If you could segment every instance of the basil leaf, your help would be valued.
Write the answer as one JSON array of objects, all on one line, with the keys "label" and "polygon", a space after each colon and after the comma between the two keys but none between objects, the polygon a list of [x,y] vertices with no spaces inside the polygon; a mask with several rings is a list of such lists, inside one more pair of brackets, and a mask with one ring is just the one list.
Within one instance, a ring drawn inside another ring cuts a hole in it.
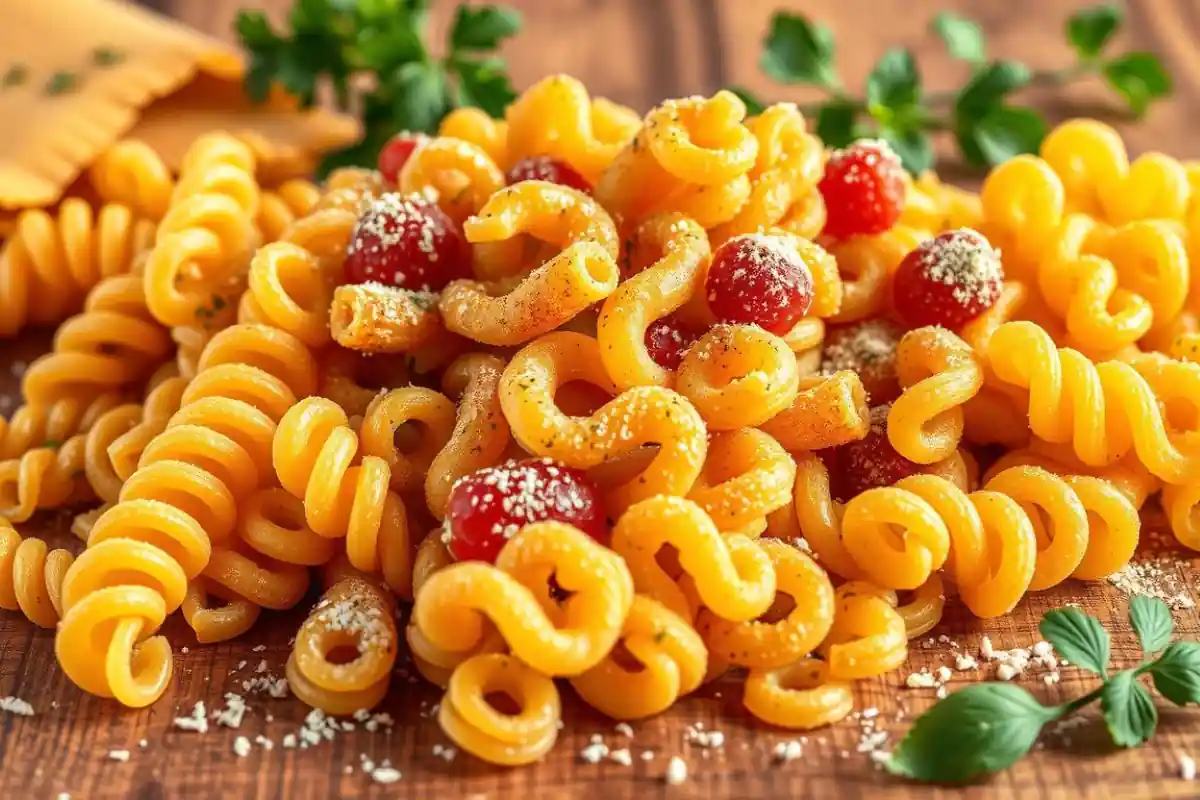
[{"label": "basil leaf", "polygon": [[826,146],[838,148],[847,146],[856,138],[855,125],[859,109],[854,103],[843,101],[833,100],[821,106],[817,114],[815,131]]},{"label": "basil leaf", "polygon": [[1164,697],[1177,705],[1185,705],[1189,703],[1200,703],[1200,643],[1188,641],[1176,641],[1167,647],[1161,657],[1148,668],[1156,688]]},{"label": "basil leaf", "polygon": [[974,65],[982,64],[985,60],[986,54],[983,32],[978,23],[949,11],[942,11],[933,19],[932,29],[944,41],[951,56]]},{"label": "basil leaf", "polygon": [[803,83],[829,87],[838,85],[834,64],[834,43],[832,33],[825,25],[811,23],[805,16],[786,12],[777,12],[771,17],[770,27],[763,44],[764,49],[760,59],[760,67],[768,76],[782,83]]},{"label": "basil leaf", "polygon": [[1000,60],[989,64],[978,71],[959,92],[955,101],[955,117],[980,119],[991,109],[999,105],[1007,95],[1025,86],[1031,79],[1030,69],[1018,61]]},{"label": "basil leaf", "polygon": [[481,61],[459,60],[454,61],[454,67],[459,77],[459,104],[479,107],[494,118],[503,117],[506,108],[516,96],[502,59],[486,59]]},{"label": "basil leaf", "polygon": [[494,5],[472,6],[461,4],[457,9],[450,33],[450,42],[452,50],[494,50],[503,40],[516,34],[522,26],[522,17],[518,11]]},{"label": "basil leaf", "polygon": [[920,79],[912,53],[906,49],[894,48],[885,53],[876,64],[868,77],[866,89],[867,102],[869,109],[879,107],[893,109],[903,108],[915,105],[920,99]]},{"label": "basil leaf", "polygon": [[766,107],[766,103],[760,98],[744,87],[739,86],[725,87],[740,99],[745,104],[748,116],[756,116],[762,113]]},{"label": "basil leaf", "polygon": [[918,128],[899,130],[885,126],[881,129],[880,134],[899,156],[906,170],[915,175],[932,168],[934,161],[934,155],[931,142],[928,135]]},{"label": "basil leaf", "polygon": [[925,781],[948,783],[964,783],[982,774],[1002,770],[1020,759],[1034,744],[1043,725],[1059,715],[1059,709],[1043,707],[1026,689],[1007,683],[989,683],[970,686],[938,702],[917,720],[885,764],[889,772]]},{"label": "basil leaf", "polygon": [[1123,10],[1118,4],[1110,3],[1083,9],[1070,16],[1067,21],[1066,28],[1067,38],[1081,60],[1086,60],[1096,57],[1123,22]]},{"label": "basil leaf", "polygon": [[1132,627],[1137,634],[1144,654],[1150,656],[1164,649],[1169,642],[1173,631],[1174,623],[1170,610],[1162,600],[1144,595],[1136,595],[1130,601],[1129,614]]},{"label": "basil leaf", "polygon": [[1064,608],[1050,611],[1045,614],[1039,628],[1042,635],[1062,657],[1074,664],[1102,676],[1106,676],[1110,655],[1110,643],[1108,634],[1096,619],[1075,608]]},{"label": "basil leaf", "polygon": [[1137,673],[1131,669],[1116,674],[1103,685],[1100,696],[1104,719],[1114,743],[1123,747],[1133,747],[1147,740],[1153,733],[1157,723],[1157,712],[1149,692],[1137,679]]},{"label": "basil leaf", "polygon": [[1132,52],[1104,64],[1102,71],[1106,82],[1125,99],[1135,117],[1143,116],[1152,100],[1169,96],[1173,88],[1171,78],[1155,54],[1143,52]]},{"label": "basil leaf", "polygon": [[446,83],[444,74],[438,65],[425,63],[409,63],[400,68],[395,75],[395,94],[393,98],[393,129],[432,133],[449,108]]}]

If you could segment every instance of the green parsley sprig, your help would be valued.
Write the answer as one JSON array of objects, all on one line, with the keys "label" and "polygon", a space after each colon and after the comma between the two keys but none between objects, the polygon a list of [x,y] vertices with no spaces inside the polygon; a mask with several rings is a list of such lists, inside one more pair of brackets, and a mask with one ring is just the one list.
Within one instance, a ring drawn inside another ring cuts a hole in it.
[{"label": "green parsley sprig", "polygon": [[[939,131],[951,132],[967,164],[978,167],[997,165],[1020,153],[1036,152],[1048,128],[1038,110],[1010,102],[1013,94],[1026,87],[1063,85],[1090,75],[1099,75],[1125,102],[1135,117],[1142,117],[1152,100],[1170,95],[1172,80],[1157,57],[1147,51],[1108,55],[1108,44],[1123,22],[1123,10],[1118,4],[1104,4],[1078,11],[1067,19],[1064,32],[1075,53],[1075,63],[1056,70],[1034,70],[1019,61],[989,58],[982,28],[974,21],[950,12],[941,12],[931,23],[932,30],[943,40],[951,56],[969,64],[973,73],[965,85],[954,91],[925,93],[914,54],[906,48],[888,49],[876,63],[868,77],[863,97],[849,95],[835,69],[835,40],[829,28],[802,15],[779,10],[772,17],[759,67],[779,83],[817,87],[827,95],[826,100],[799,106],[806,115],[816,117],[816,132],[828,146],[841,147],[862,136],[882,137],[892,145],[910,171],[915,173],[933,167],[935,155],[929,135]],[[765,103],[744,89],[734,88],[754,113]]]},{"label": "green parsley sprig", "polygon": [[986,683],[969,686],[943,699],[919,717],[884,765],[892,773],[929,783],[965,783],[981,775],[1007,769],[1028,752],[1047,723],[1067,717],[1098,699],[1111,740],[1120,747],[1135,747],[1153,736],[1158,716],[1151,693],[1141,679],[1148,675],[1160,695],[1178,706],[1200,702],[1200,642],[1171,640],[1174,624],[1169,608],[1159,599],[1137,595],[1130,601],[1129,616],[1146,660],[1138,666],[1109,675],[1110,637],[1097,620],[1076,608],[1055,609],[1044,615],[1039,630],[1060,656],[1103,679],[1101,685],[1092,692],[1061,705],[1044,706],[1024,688],[1008,683]]},{"label": "green parsley sprig", "polygon": [[323,86],[328,85],[338,108],[360,115],[364,128],[364,140],[325,159],[321,172],[343,165],[374,165],[378,151],[390,136],[402,130],[432,133],[445,115],[458,106],[476,106],[497,117],[515,96],[504,60],[494,53],[501,43],[518,32],[523,20],[518,12],[496,5],[459,5],[440,58],[429,51],[427,29],[430,0],[296,0],[285,31],[278,34],[261,11],[240,11],[234,27],[251,60],[244,88],[256,102],[265,99],[272,83],[277,81],[306,107],[314,105]]}]

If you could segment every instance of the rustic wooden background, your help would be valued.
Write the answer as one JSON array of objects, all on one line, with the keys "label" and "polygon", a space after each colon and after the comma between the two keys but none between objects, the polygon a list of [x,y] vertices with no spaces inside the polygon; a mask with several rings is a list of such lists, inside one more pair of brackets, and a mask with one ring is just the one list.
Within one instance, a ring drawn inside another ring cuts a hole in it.
[{"label": "rustic wooden background", "polygon": [[[217,709],[265,657],[271,672],[280,676],[300,614],[268,615],[240,642],[198,647],[184,625],[168,628],[176,647],[176,679],[168,695],[152,708],[136,713],[82,694],[55,669],[52,632],[36,629],[16,614],[0,612],[0,694],[25,698],[38,712],[32,719],[0,714],[0,797],[73,798],[275,797],[568,798],[928,797],[1067,798],[1098,797],[1199,797],[1200,784],[1178,780],[1180,752],[1200,756],[1200,716],[1162,706],[1159,733],[1149,747],[1114,753],[1098,720],[1045,741],[1045,748],[1011,771],[964,791],[908,786],[877,772],[866,755],[856,752],[861,728],[849,722],[811,736],[800,760],[780,765],[770,758],[775,743],[798,737],[758,725],[741,712],[736,684],[718,684],[688,699],[664,716],[635,725],[635,738],[626,742],[605,719],[564,693],[566,725],[556,749],[542,766],[511,770],[490,767],[462,754],[451,763],[433,755],[433,746],[447,743],[429,714],[438,692],[399,676],[384,708],[398,719],[393,733],[348,732],[307,751],[282,749],[282,737],[298,730],[307,711],[297,700],[248,699],[251,708],[240,730],[214,729],[203,735],[175,730],[171,721],[201,700]],[[526,31],[506,49],[520,87],[548,72],[568,71],[584,79],[594,91],[644,110],[662,96],[711,91],[722,84],[741,83],[771,98],[806,100],[805,92],[771,86],[754,66],[768,15],[784,0],[507,0],[526,12]],[[825,19],[837,35],[841,70],[849,85],[858,86],[884,47],[903,44],[917,51],[930,88],[952,87],[965,76],[925,28],[938,9],[954,8],[983,22],[992,52],[1052,68],[1070,58],[1061,31],[1063,19],[1081,0],[906,0],[785,3]],[[1118,124],[1134,151],[1158,149],[1182,156],[1200,156],[1193,123],[1200,108],[1200,56],[1192,44],[1200,28],[1200,4],[1187,0],[1139,0],[1128,4],[1128,23],[1117,44],[1155,50],[1170,64],[1177,94],[1138,125],[1121,119],[1104,87],[1090,82],[1055,95],[1031,98],[1054,118],[1097,114]],[[940,630],[973,652],[985,632],[998,648],[1027,647],[1037,640],[1036,623],[1045,609],[1077,600],[1116,630],[1114,660],[1128,664],[1138,655],[1124,620],[1124,598],[1109,584],[1071,584],[1026,600],[1012,616],[984,624],[952,609]],[[900,737],[908,719],[929,705],[934,692],[902,688],[910,670],[947,663],[941,651],[916,650],[908,670],[857,686],[859,708],[881,708],[881,727]],[[290,0],[153,0],[146,4],[226,39],[237,7],[257,5],[283,16]],[[49,333],[34,333],[14,343],[0,343],[0,398],[17,399],[16,366],[46,349]],[[577,753],[598,732],[611,747],[630,747],[634,765],[581,763]],[[1078,696],[1092,681],[1069,667],[1054,688],[1033,677],[1029,688],[1048,699]],[[684,729],[697,721],[726,733],[725,747],[708,753],[684,742]],[[401,782],[382,788],[358,770],[363,753],[377,762],[387,758],[404,773]],[[684,756],[691,770],[686,784],[669,788],[661,778],[671,755]],[[276,744],[239,759],[231,749],[235,736],[262,735]],[[1192,561],[1186,555],[1167,571],[1194,595],[1199,584]],[[1175,613],[1183,636],[1200,634],[1200,618],[1194,609]],[[61,516],[29,528],[66,544]],[[435,2],[435,26],[443,32],[454,3]],[[111,749],[129,749],[128,763],[107,759]],[[975,673],[955,673],[953,684],[971,679]]]}]

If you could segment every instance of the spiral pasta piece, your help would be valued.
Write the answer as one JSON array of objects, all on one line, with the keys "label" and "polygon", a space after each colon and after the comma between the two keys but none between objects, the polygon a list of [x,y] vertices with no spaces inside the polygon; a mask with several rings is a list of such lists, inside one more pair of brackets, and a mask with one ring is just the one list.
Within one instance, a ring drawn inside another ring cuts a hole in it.
[{"label": "spiral pasta piece", "polygon": [[482,148],[468,141],[440,136],[418,147],[406,162],[398,177],[399,188],[404,194],[417,193],[435,198],[438,205],[458,226],[469,217],[480,212],[491,196],[506,185],[505,176]]},{"label": "spiral pasta piece", "polygon": [[521,243],[513,237],[526,232],[539,239],[561,245],[562,250],[516,282],[501,280],[484,282],[465,280],[452,281],[444,290],[438,305],[447,329],[475,341],[497,345],[522,344],[561,325],[612,293],[618,282],[616,231],[606,212],[590,198],[575,190],[542,181],[525,181],[496,193],[465,227],[466,236],[471,243]]},{"label": "spiral pasta piece", "polygon": [[703,471],[688,497],[700,506],[722,532],[740,532],[756,535],[766,527],[768,515],[791,503],[796,471],[793,459],[781,445],[760,430],[747,428],[739,430],[713,434]]},{"label": "spiral pasta piece", "polygon": [[[462,749],[488,762],[508,766],[531,763],[540,759],[552,748],[557,738],[561,714],[559,694],[552,680],[510,656],[498,654],[473,656],[455,668],[439,708],[438,721],[444,733]],[[503,713],[491,706],[486,696],[496,693],[507,695],[521,709],[515,714]]]},{"label": "spiral pasta piece", "polygon": [[342,347],[367,353],[412,353],[426,346],[434,345],[452,335],[446,332],[436,305],[437,297],[431,293],[405,290],[376,283],[344,285],[337,287],[328,306],[328,330],[326,334]]},{"label": "spiral pasta piece", "polygon": [[809,730],[840,721],[852,711],[854,699],[850,683],[831,680],[827,664],[817,659],[803,658],[791,664],[772,669],[751,669],[746,679],[743,702],[747,710],[758,719],[783,728],[801,730]]},{"label": "spiral pasta piece", "polygon": [[[491,620],[516,658],[546,676],[580,675],[600,663],[616,643],[633,599],[633,581],[623,560],[571,526],[552,521],[529,524],[505,544],[493,566],[480,562],[459,562],[429,576],[415,600],[410,627],[431,648],[460,663],[477,654],[485,639],[485,620]],[[572,594],[560,607],[549,597],[548,580],[552,574],[559,587]]]},{"label": "spiral pasta piece", "polygon": [[1130,164],[1124,144],[1116,131],[1106,124],[1093,120],[1070,120],[1059,125],[1048,134],[1041,146],[1041,155],[1062,180],[1069,209],[1118,225],[1139,220],[1154,219],[1178,220],[1184,217],[1191,195],[1191,189],[1185,167],[1174,159],[1159,153],[1146,153]]},{"label": "spiral pasta piece", "polygon": [[784,340],[755,326],[739,325],[720,325],[712,328],[685,354],[678,371],[677,391],[696,407],[710,430],[721,431],[763,424],[791,406],[799,391],[799,378],[796,358]]},{"label": "spiral pasta piece", "polygon": [[45,325],[57,323],[81,309],[88,291],[103,279],[130,272],[136,258],[150,246],[154,231],[153,222],[138,217],[127,206],[107,203],[95,213],[86,201],[68,197],[60,204],[56,218],[39,209],[25,210],[17,217],[12,235],[7,238],[0,253],[0,339],[12,337],[29,325]]},{"label": "spiral pasta piece", "polygon": [[711,234],[713,243],[717,245],[738,234],[765,232],[777,226],[806,238],[815,238],[825,223],[825,208],[817,187],[823,171],[823,147],[821,141],[807,132],[804,117],[793,103],[779,103],[769,107],[757,116],[747,121],[746,126],[758,141],[758,153],[754,167],[749,171],[750,193],[745,203],[731,220],[714,228]]},{"label": "spiral pasta piece", "polygon": [[992,170],[984,182],[981,193],[983,215],[980,230],[992,245],[1003,254],[1005,277],[1032,285],[1036,284],[1037,270],[1066,212],[1066,196],[1062,182],[1053,169],[1042,159],[1028,155],[1019,155]]},{"label": "spiral pasta piece", "polygon": [[595,667],[571,679],[571,685],[588,704],[610,717],[621,720],[642,719],[665,711],[681,697],[697,689],[704,678],[708,664],[707,652],[700,637],[684,619],[648,596],[635,595],[618,642],[637,664],[631,668],[624,665],[610,654]]},{"label": "spiral pasta piece", "polygon": [[839,587],[836,594],[836,611],[831,629],[821,648],[826,660],[829,677],[834,680],[850,680],[876,677],[897,669],[908,658],[907,635],[904,621],[893,605],[875,591],[861,591],[858,584],[852,582]]},{"label": "spiral pasta piece", "polygon": [[133,139],[122,139],[100,154],[88,169],[88,178],[102,202],[124,205],[140,217],[157,222],[166,215],[175,187],[175,182],[170,170],[156,151],[144,142]]},{"label": "spiral pasta piece", "polygon": [[84,469],[89,483],[100,499],[107,503],[115,503],[118,499],[121,487],[132,476],[147,445],[165,429],[171,417],[179,410],[187,380],[176,376],[166,379],[148,393],[144,405],[130,404],[122,405],[104,414],[87,433]]},{"label": "spiral pasta piece", "polygon": [[690,623],[696,613],[679,581],[666,573],[656,558],[664,546],[676,548],[681,573],[690,577],[699,600],[721,619],[740,621],[750,620],[764,613],[775,599],[776,582],[770,559],[754,541],[741,534],[721,534],[700,505],[682,498],[657,496],[633,505],[618,520],[612,534],[612,549],[626,561],[636,589]]},{"label": "spiral pasta piece", "polygon": [[275,434],[272,449],[273,463],[281,485],[294,496],[303,499],[307,524],[318,534],[333,538],[345,538],[350,564],[368,574],[381,573],[391,588],[403,597],[411,594],[411,545],[405,506],[399,495],[389,490],[390,471],[386,460],[366,455],[359,466],[350,466],[359,449],[359,438],[350,427],[348,417],[339,406],[322,398],[309,397],[287,410]]},{"label": "spiral pasta piece", "polygon": [[834,591],[825,572],[810,558],[792,545],[764,538],[757,544],[769,557],[775,569],[777,598],[781,595],[791,598],[793,605],[779,620],[756,620],[737,622],[723,619],[706,609],[701,611],[697,621],[697,628],[709,650],[710,658],[753,669],[774,669],[788,665],[804,657],[826,638],[834,619]]},{"label": "spiral pasta piece", "polygon": [[841,276],[842,294],[840,305],[829,317],[832,322],[843,323],[858,321],[884,313],[891,305],[891,277],[905,256],[920,245],[927,236],[926,232],[900,225],[896,225],[884,233],[871,236],[854,237],[846,240],[829,242],[829,251],[835,260]]},{"label": "spiral pasta piece", "polygon": [[859,376],[850,370],[842,370],[830,376],[813,376],[800,379],[798,384],[799,390],[792,404],[758,427],[789,451],[815,450],[836,446],[864,438],[870,427],[866,394]]},{"label": "spiral pasta piece", "polygon": [[594,185],[624,145],[634,137],[638,126],[638,116],[631,110],[601,98],[592,99],[581,82],[567,75],[551,75],[525,90],[506,110],[506,154],[509,165],[529,156],[548,156],[563,160]]},{"label": "spiral pasta piece", "polygon": [[904,334],[896,349],[896,374],[905,391],[893,402],[888,414],[887,433],[890,443],[903,457],[920,464],[930,464],[946,458],[956,451],[963,432],[963,405],[977,394],[983,384],[983,371],[970,347],[955,335],[940,327],[926,327]]},{"label": "spiral pasta piece", "polygon": [[439,126],[438,135],[467,141],[483,150],[500,169],[505,169],[511,164],[508,155],[508,124],[502,120],[496,120],[480,109],[471,107],[461,107],[453,110],[443,118]]},{"label": "spiral pasta piece", "polygon": [[[232,640],[249,631],[257,621],[261,612],[260,606],[227,590],[202,576],[188,582],[186,594],[180,607],[180,612],[200,643],[209,644]],[[223,602],[213,603],[214,598]]]},{"label": "spiral pasta piece", "polygon": [[[1144,299],[1152,310],[1155,328],[1165,327],[1179,315],[1188,299],[1191,280],[1188,254],[1182,237],[1177,227],[1163,220],[1134,221],[1116,228],[1096,227],[1091,230],[1087,243],[1088,250],[1096,253],[1113,264],[1120,285]],[[1121,341],[1108,349],[1112,353],[1131,342]]]},{"label": "spiral pasta piece", "polygon": [[57,508],[73,500],[86,498],[88,494],[84,471],[86,436],[76,435],[56,449],[48,448],[35,448],[16,459],[0,462],[0,516],[16,522],[26,522],[38,509]]},{"label": "spiral pasta piece", "polygon": [[898,224],[936,234],[960,228],[979,229],[983,214],[982,205],[979,195],[952,185],[942,183],[934,171],[924,171],[913,181],[906,177],[906,199]]},{"label": "spiral pasta piece", "polygon": [[[654,442],[660,448],[643,472],[606,491],[606,503],[610,512],[618,513],[638,501],[657,494],[685,495],[699,475],[707,448],[705,427],[699,414],[683,397],[661,387],[635,387],[618,395],[602,366],[597,341],[581,334],[562,332],[546,335],[521,350],[507,366],[500,383],[500,401],[516,442],[535,455],[557,459],[575,468],[588,469]],[[573,381],[585,381],[615,397],[588,417],[571,417],[558,408],[554,399],[559,387]]]},{"label": "spiral pasta piece", "polygon": [[264,190],[261,195],[256,225],[262,236],[264,242],[273,242],[282,238],[287,230],[299,219],[311,214],[320,196],[320,189],[310,181],[303,179],[292,179],[272,188]]},{"label": "spiral pasta piece", "polygon": [[254,177],[255,160],[250,150],[237,140],[222,134],[210,134],[195,141],[186,154],[171,206],[158,229],[155,245],[145,268],[146,299],[157,321],[170,327],[191,325],[221,298],[219,305],[227,305],[230,291],[242,281],[258,237],[254,224],[260,204],[260,191]]},{"label": "spiral pasta piece", "polygon": [[19,612],[39,627],[53,629],[57,624],[63,611],[62,586],[65,574],[75,558],[65,549],[49,550],[45,542],[32,537],[23,539],[7,521],[0,517],[0,608]]},{"label": "spiral pasta piece", "polygon": [[363,457],[379,457],[389,465],[392,489],[397,492],[420,491],[433,461],[450,439],[456,420],[456,406],[445,396],[431,389],[413,386],[394,390],[378,396],[368,408],[359,430]]},{"label": "spiral pasta piece", "polygon": [[[394,601],[389,593],[374,583],[356,578],[345,578],[329,588],[298,630],[287,666],[287,675],[290,688],[304,702],[329,714],[346,715],[376,706],[386,694],[397,655],[398,637],[395,621]],[[350,649],[355,654],[350,661],[331,661],[330,655]]]},{"label": "spiral pasta piece", "polygon": [[1200,475],[1200,450],[1188,431],[1169,431],[1167,418],[1160,405],[1175,400],[1193,405],[1200,392],[1200,365],[1169,360],[1141,365],[1139,369],[1117,360],[1094,364],[1075,350],[1056,347],[1046,332],[1030,322],[1011,322],[1000,326],[988,343],[987,356],[998,381],[1028,391],[1029,427],[1037,437],[1052,443],[1069,443],[1080,460],[1092,467],[1113,463],[1132,449],[1141,463],[1153,474],[1172,485],[1196,481]]},{"label": "spiral pasta piece", "polygon": [[214,547],[228,543],[234,527],[236,498],[247,496],[264,477],[260,465],[265,462],[278,417],[301,396],[310,395],[316,388],[315,363],[301,343],[280,331],[256,326],[235,326],[214,336],[200,360],[199,373],[184,393],[181,409],[143,451],[137,471],[125,483],[118,502],[95,522],[85,551],[66,573],[63,592],[64,615],[56,638],[56,652],[66,674],[82,689],[139,708],[162,695],[171,674],[171,650],[163,637],[153,635],[166,616],[182,605],[189,588],[210,565]]},{"label": "spiral pasta piece", "polygon": [[648,218],[636,228],[626,248],[628,260],[654,258],[653,263],[620,283],[605,301],[597,322],[596,335],[604,365],[614,384],[621,390],[640,385],[673,386],[675,375],[655,362],[648,352],[645,341],[647,329],[655,321],[681,308],[690,298],[702,293],[701,286],[711,252],[705,230],[682,214],[663,214]]},{"label": "spiral pasta piece", "polygon": [[337,540],[319,535],[306,525],[303,502],[279,487],[270,487],[256,492],[243,502],[239,510],[237,526],[238,538],[253,550],[280,563],[315,567],[324,565],[338,552]]},{"label": "spiral pasta piece", "polygon": [[742,124],[746,113],[745,104],[731,92],[721,90],[711,98],[690,98],[667,101],[649,112],[634,140],[618,153],[597,183],[594,195],[623,228],[631,228],[652,214],[673,211],[683,213],[707,229],[733,220],[751,194],[749,172],[755,165],[759,147],[756,137]]},{"label": "spiral pasta piece", "polygon": [[456,359],[443,374],[442,387],[446,395],[458,399],[453,428],[443,447],[433,458],[424,479],[424,489],[428,510],[439,520],[444,518],[451,489],[459,478],[483,468],[501,463],[511,439],[508,423],[504,416],[499,397],[499,390],[504,364],[496,357],[483,354],[469,354]]}]

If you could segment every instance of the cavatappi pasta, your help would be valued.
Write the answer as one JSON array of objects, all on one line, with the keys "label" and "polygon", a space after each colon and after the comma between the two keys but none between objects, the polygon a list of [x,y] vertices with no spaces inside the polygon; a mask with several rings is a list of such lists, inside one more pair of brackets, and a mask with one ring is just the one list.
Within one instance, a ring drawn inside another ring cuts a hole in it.
[{"label": "cavatappi pasta", "polygon": [[[54,213],[26,211],[0,256],[0,337],[32,325],[61,323],[51,351],[28,368],[23,403],[0,427],[0,604],[55,632],[59,664],[80,689],[138,708],[157,701],[170,684],[174,657],[160,626],[179,611],[202,644],[230,639],[303,600],[317,567],[325,593],[299,629],[286,673],[296,696],[331,715],[348,715],[381,703],[405,648],[420,674],[445,690],[436,719],[456,746],[493,764],[518,765],[542,759],[559,738],[565,690],[616,721],[653,717],[712,680],[744,680],[744,708],[770,726],[809,731],[852,713],[855,684],[903,666],[910,639],[935,631],[949,603],[986,618],[1009,613],[1029,591],[1112,575],[1135,556],[1144,508],[1160,504],[1179,542],[1200,550],[1200,295],[1191,261],[1200,254],[1200,215],[1186,166],[1157,153],[1130,160],[1118,135],[1100,123],[1072,120],[1050,133],[1038,155],[1017,156],[991,171],[978,194],[901,172],[895,154],[876,141],[828,151],[793,104],[776,104],[753,116],[732,92],[665,101],[641,117],[562,75],[532,85],[499,120],[465,107],[446,116],[437,136],[398,134],[389,171],[341,168],[319,184],[256,177],[255,147],[234,135],[209,134],[192,145],[175,176],[146,144],[119,142],[88,171],[100,207],[71,197]],[[41,508],[73,506],[83,549],[77,555],[16,531]],[[852,195],[865,180],[878,184],[866,203]]]}]

